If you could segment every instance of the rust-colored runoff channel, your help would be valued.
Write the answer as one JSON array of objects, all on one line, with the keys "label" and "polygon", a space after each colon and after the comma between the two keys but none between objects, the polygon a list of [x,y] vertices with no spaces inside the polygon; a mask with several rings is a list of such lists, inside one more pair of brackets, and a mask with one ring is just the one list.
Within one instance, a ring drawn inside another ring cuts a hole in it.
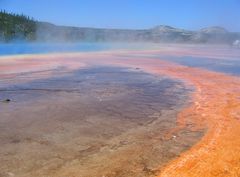
[{"label": "rust-colored runoff channel", "polygon": [[193,131],[200,129],[207,128],[205,136],[194,146],[188,151],[180,155],[180,157],[167,164],[161,171],[158,177],[198,177],[202,176],[209,177],[236,177],[240,176],[240,79],[237,77],[209,71],[202,69],[187,67],[159,60],[139,58],[138,61],[129,60],[125,62],[133,66],[137,63],[139,67],[149,72],[163,74],[186,81],[188,83],[194,85],[195,91],[192,96],[193,102],[191,106],[186,108],[179,113],[177,121],[178,125],[170,134],[183,128],[191,125]]}]

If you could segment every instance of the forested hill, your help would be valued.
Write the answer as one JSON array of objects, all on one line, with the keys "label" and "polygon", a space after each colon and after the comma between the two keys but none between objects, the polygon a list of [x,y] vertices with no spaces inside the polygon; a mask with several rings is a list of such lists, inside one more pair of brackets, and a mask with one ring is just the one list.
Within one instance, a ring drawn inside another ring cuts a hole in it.
[{"label": "forested hill", "polygon": [[36,39],[36,32],[37,26],[36,21],[29,17],[24,15],[12,14],[8,13],[4,11],[1,11],[0,14],[0,41],[5,41],[20,40],[24,40],[31,41]]},{"label": "forested hill", "polygon": [[240,33],[236,32],[230,32],[225,29],[221,27],[215,26],[201,29],[197,31],[175,28],[170,26],[162,25],[154,27],[154,28],[138,30],[130,29],[111,29],[89,28],[78,27],[60,26],[45,22],[40,22],[28,17],[24,15],[12,14],[2,11],[0,14],[0,42],[27,41],[50,42],[157,42],[161,43],[165,42],[170,43],[191,43],[196,44],[196,43],[219,44],[234,44],[240,41]]}]

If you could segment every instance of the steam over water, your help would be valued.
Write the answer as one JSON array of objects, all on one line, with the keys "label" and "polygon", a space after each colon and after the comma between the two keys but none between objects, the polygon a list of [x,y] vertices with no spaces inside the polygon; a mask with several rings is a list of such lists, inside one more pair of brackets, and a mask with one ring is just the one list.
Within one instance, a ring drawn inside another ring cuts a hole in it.
[{"label": "steam over water", "polygon": [[181,57],[165,56],[164,59],[174,62],[179,63],[179,64],[191,67],[196,67],[203,68],[209,70],[226,73],[227,74],[236,75],[240,75],[240,60],[236,58],[237,59],[232,60],[228,60],[212,58],[204,57],[193,57],[189,56]]},{"label": "steam over water", "polygon": [[113,43],[11,43],[9,44],[0,44],[0,56],[3,55],[9,55],[30,54],[36,54],[49,53],[70,52],[85,52],[100,51],[118,49],[143,49],[150,45],[148,44],[133,44]]},{"label": "steam over water", "polygon": [[[151,49],[156,50],[162,49],[166,47],[167,48],[172,45],[166,44],[142,43],[111,43],[83,42],[81,43],[18,43],[0,44],[0,56],[12,55],[31,54],[36,54],[59,53],[63,53],[86,52],[107,51],[114,50],[142,50]],[[208,70],[220,72],[233,75],[240,75],[240,61],[238,57],[231,59],[224,59],[205,57],[198,57],[189,55],[181,56],[172,56],[170,52],[168,55],[138,55],[137,57],[157,58],[177,63],[185,66],[203,68]],[[239,53],[238,49],[234,51]],[[229,50],[228,46],[226,49]]]},{"label": "steam over water", "polygon": [[0,47],[0,55],[6,55],[25,54],[38,54],[42,53],[61,52],[67,52],[86,51],[93,51],[106,50],[110,48],[110,45],[106,44],[99,44],[93,43],[95,44],[85,43],[69,44],[51,43],[45,44],[47,43],[36,43],[32,44],[26,43],[20,43],[18,44],[1,44]]}]

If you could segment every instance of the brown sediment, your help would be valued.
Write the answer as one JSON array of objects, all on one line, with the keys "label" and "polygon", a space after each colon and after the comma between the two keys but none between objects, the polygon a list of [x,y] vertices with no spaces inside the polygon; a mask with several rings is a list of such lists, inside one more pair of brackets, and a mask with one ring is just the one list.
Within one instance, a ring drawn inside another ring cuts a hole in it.
[{"label": "brown sediment", "polygon": [[[20,177],[43,176],[60,177],[71,176],[94,177],[103,176],[112,177],[119,176],[124,177],[137,176],[142,177],[153,176],[158,173],[158,166],[166,163],[197,142],[202,137],[202,132],[193,133],[189,131],[183,131],[169,140],[162,139],[168,130],[175,127],[176,113],[186,104],[189,91],[181,82],[147,73],[133,69],[118,67],[103,67],[95,68],[85,68],[63,77],[37,80],[33,82],[16,85],[0,89],[0,98],[10,98],[14,101],[8,104],[0,102],[0,140],[1,144],[0,151],[0,176],[14,175]],[[66,63],[70,60],[66,56]],[[104,59],[110,56],[104,55]]]},{"label": "brown sediment", "polygon": [[[200,142],[195,145],[188,151],[184,153],[178,158],[167,165],[160,173],[159,177],[196,177],[203,176],[210,177],[215,176],[220,177],[233,177],[240,176],[240,79],[236,77],[208,71],[206,70],[187,67],[177,65],[166,62],[143,58],[138,60],[138,66],[150,72],[164,74],[184,80],[195,86],[196,90],[192,97],[195,103],[180,112],[177,119],[178,126],[170,132],[170,134],[186,127],[192,127],[192,131],[200,129],[207,128],[207,132]],[[133,65],[136,61],[132,62]]]},{"label": "brown sediment", "polygon": [[[107,53],[100,53],[96,55],[91,54],[81,55],[67,55],[68,61],[63,59],[62,64],[80,61],[87,64],[92,63],[107,65],[127,66],[135,68],[137,67],[143,70],[151,73],[165,75],[182,80],[195,87],[195,92],[192,94],[193,104],[188,107],[183,109],[178,115],[177,123],[177,127],[173,129],[166,134],[166,139],[184,128],[189,128],[193,131],[207,129],[206,133],[202,139],[189,150],[181,154],[181,156],[170,162],[163,169],[161,166],[159,177],[197,177],[201,176],[212,177],[236,177],[240,176],[240,78],[232,76],[195,68],[187,67],[156,59],[142,57],[132,58],[137,52],[112,52]],[[187,55],[215,56],[224,58],[228,56],[214,54],[213,51],[202,52],[194,49],[192,53],[190,49],[185,52],[177,51],[176,55]],[[156,51],[148,51],[146,52],[139,52],[141,55],[156,54]],[[122,54],[128,57],[121,57]],[[130,158],[131,152],[128,153]]]}]

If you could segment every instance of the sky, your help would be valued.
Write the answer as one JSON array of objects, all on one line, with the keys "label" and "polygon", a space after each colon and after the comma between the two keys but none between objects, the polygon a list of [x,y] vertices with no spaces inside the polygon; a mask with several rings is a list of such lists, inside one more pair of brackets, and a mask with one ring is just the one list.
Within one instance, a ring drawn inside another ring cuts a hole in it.
[{"label": "sky", "polygon": [[193,30],[197,30],[209,26],[220,26],[224,27],[230,31],[240,31],[240,0],[0,0],[0,9],[10,12],[25,14],[32,17],[37,20],[50,22],[59,25],[86,27],[109,28],[141,29],[145,29],[160,25],[169,25],[175,27]]}]

